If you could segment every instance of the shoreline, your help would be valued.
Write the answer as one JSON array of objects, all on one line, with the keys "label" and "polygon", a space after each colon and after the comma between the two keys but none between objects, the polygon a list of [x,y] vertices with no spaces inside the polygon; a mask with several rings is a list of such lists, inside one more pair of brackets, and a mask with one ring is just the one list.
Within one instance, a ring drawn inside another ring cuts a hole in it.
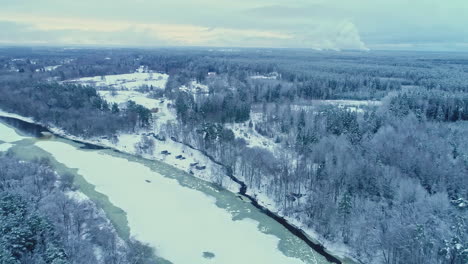
[{"label": "shoreline", "polygon": [[[348,256],[344,256],[337,254],[330,253],[323,244],[309,236],[306,231],[291,223],[285,217],[281,216],[266,206],[264,206],[262,201],[259,201],[247,193],[248,187],[244,182],[240,180],[230,173],[226,166],[218,162],[212,157],[206,153],[197,149],[192,146],[176,141],[174,141],[192,149],[199,151],[214,163],[224,168],[228,177],[240,187],[236,190],[230,188],[223,188],[234,193],[241,195],[249,200],[250,204],[258,209],[263,213],[274,220],[287,229],[287,230],[300,239],[316,252],[326,258],[330,262],[337,264],[352,263],[356,261]],[[34,126],[34,130],[43,130],[40,132],[47,132],[57,137],[65,139],[84,145],[83,149],[107,149],[126,154],[136,155],[127,151],[123,151],[115,147],[105,145],[101,143],[69,135],[63,132],[58,128],[51,128],[36,122],[30,118],[24,117],[16,114],[5,112],[0,110],[0,118],[17,122],[25,123],[30,126]],[[34,136],[43,136],[39,133],[35,133]],[[195,177],[205,180],[205,179],[192,175]],[[171,164],[165,163],[171,166],[175,166]]]}]

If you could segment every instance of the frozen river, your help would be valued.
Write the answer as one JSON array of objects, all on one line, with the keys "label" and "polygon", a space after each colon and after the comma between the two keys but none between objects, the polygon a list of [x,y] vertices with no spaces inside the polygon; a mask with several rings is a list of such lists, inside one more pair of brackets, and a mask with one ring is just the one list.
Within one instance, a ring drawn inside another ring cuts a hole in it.
[{"label": "frozen river", "polygon": [[90,150],[77,143],[60,138],[39,139],[25,134],[6,124],[0,122],[0,152],[11,151],[20,156],[48,157],[77,174],[94,187],[95,191],[107,197],[110,203],[124,211],[130,235],[155,248],[157,255],[174,264],[237,264],[242,263],[269,264],[330,263],[324,258],[280,224],[269,217],[236,194],[220,189],[211,184],[193,177],[188,174],[160,162],[150,161],[106,149],[102,150]]}]

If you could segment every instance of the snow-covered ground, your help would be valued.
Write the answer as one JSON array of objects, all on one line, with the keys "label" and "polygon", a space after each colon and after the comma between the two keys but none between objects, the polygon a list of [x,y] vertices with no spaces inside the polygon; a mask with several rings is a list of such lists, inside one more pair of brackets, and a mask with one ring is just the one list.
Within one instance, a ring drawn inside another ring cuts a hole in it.
[{"label": "snow-covered ground", "polygon": [[[182,144],[175,142],[170,139],[166,139],[166,141],[155,140],[155,148],[153,154],[142,154],[142,156],[149,159],[160,160],[175,167],[185,171],[192,171],[195,177],[203,179],[212,182],[216,182],[221,178],[223,187],[233,192],[238,192],[239,188],[238,184],[231,181],[224,173],[221,167],[213,162],[199,151],[190,148]],[[303,230],[311,237],[325,245],[327,249],[331,249],[333,253],[342,256],[350,256],[349,250],[342,245],[332,244],[323,239],[313,230],[307,229],[301,221],[284,215],[279,209],[278,205],[267,194],[268,187],[270,183],[262,183],[260,189],[248,188],[248,194],[256,198],[259,203],[267,208],[271,211],[276,213]],[[70,135],[58,128],[49,128],[55,133],[66,137],[72,139],[99,145],[116,149],[129,154],[138,154],[135,146],[147,132],[142,132],[134,134],[121,134],[117,143],[113,142],[109,139],[98,138],[90,139],[84,139]],[[262,136],[251,133],[245,134],[242,129],[249,130],[248,121],[244,125],[240,124],[231,124],[236,137],[241,137],[247,140],[251,146],[260,146],[275,150],[273,141],[267,142],[265,147],[263,142],[268,139]],[[31,119],[0,111],[0,115],[14,117],[29,122],[33,121]],[[199,165],[206,166],[206,170],[195,170],[190,164],[198,161]],[[262,116],[253,114],[251,120],[256,120]],[[186,159],[183,160],[174,158],[178,155],[183,155]],[[172,154],[166,155],[160,152],[166,150]]]},{"label": "snow-covered ground", "polygon": [[195,81],[191,81],[188,85],[189,86],[185,86],[185,85],[180,87],[179,90],[188,92],[189,93],[197,94],[198,93],[209,93],[209,88],[207,85],[201,84]]},{"label": "snow-covered ground", "polygon": [[[266,149],[274,153],[277,151],[279,146],[271,139],[260,134],[256,131],[254,127],[256,123],[261,121],[262,117],[262,113],[251,112],[251,116],[250,120],[242,123],[231,123],[225,124],[225,127],[232,130],[236,138],[240,138],[245,140],[246,144],[250,147],[258,147]],[[252,127],[248,126],[251,121],[252,123]]]},{"label": "snow-covered ground", "polygon": [[364,106],[377,106],[381,105],[381,101],[363,100],[312,100],[313,104],[315,102],[325,104],[333,105],[342,107],[347,106],[361,107]]},{"label": "snow-covered ground", "polygon": [[[221,184],[224,188],[236,193],[239,191],[239,185],[226,176],[223,167],[213,162],[206,156],[202,153],[183,144],[176,142],[169,138],[167,138],[163,141],[157,139],[148,131],[141,131],[130,134],[124,133],[117,135],[118,140],[116,142],[108,138],[97,138],[86,139],[68,134],[59,128],[48,126],[49,129],[56,134],[75,140],[111,148],[127,153],[135,155],[140,155],[146,158],[164,162],[184,171],[189,172],[196,177],[204,180]],[[144,136],[148,137],[153,140],[155,144],[152,153],[139,153],[135,146],[141,141]],[[4,140],[6,143],[20,140],[24,138],[16,133],[13,129],[4,125],[0,124],[0,134],[5,133],[3,137],[11,140]],[[153,129],[158,132],[160,126],[169,120],[174,113],[168,110],[165,114],[163,110],[156,114]],[[28,122],[35,123],[32,119],[0,110],[0,116],[13,117]],[[198,166],[207,167],[204,169],[197,169],[194,165],[196,162]],[[185,159],[176,158],[181,154]],[[166,150],[169,154],[161,153]],[[167,101],[165,103],[167,108]]]},{"label": "snow-covered ground", "polygon": [[[274,139],[266,137],[258,133],[254,128],[256,123],[262,122],[263,114],[257,111],[251,111],[250,120],[242,123],[231,123],[225,124],[225,127],[232,130],[236,138],[244,139],[249,147],[260,147],[269,150],[274,154],[280,151],[280,146],[274,142]],[[316,111],[318,106],[323,105],[329,105],[338,107],[343,109],[347,109],[351,111],[355,111],[359,113],[364,112],[364,109],[369,106],[378,106],[382,104],[380,101],[347,100],[312,100],[300,104],[296,104],[291,106],[292,111]],[[251,121],[252,123],[252,127],[248,126]]]},{"label": "snow-covered ground", "polygon": [[[125,74],[88,77],[65,81],[65,83],[71,83],[85,85],[89,85],[99,89],[98,92],[108,103],[116,103],[121,107],[125,107],[127,102],[130,100],[153,111],[153,118],[158,121],[154,123],[155,128],[172,121],[176,119],[176,111],[169,106],[173,103],[165,98],[156,99],[150,97],[150,91],[157,89],[164,89],[166,85],[169,75],[154,72],[150,70],[145,66],[141,66],[133,73]],[[189,86],[200,91],[205,91],[209,87],[193,82]],[[149,91],[142,91],[137,88],[146,87],[150,89]]]},{"label": "snow-covered ground", "polygon": [[153,112],[152,116],[154,120],[154,130],[158,130],[160,126],[169,122],[175,122],[177,118],[175,110],[169,105],[172,105],[172,101],[166,98],[155,99],[148,97],[148,94],[136,91],[97,91],[107,102],[112,103],[117,103],[121,107],[125,107],[128,101],[132,100],[137,104],[141,105],[151,110],[156,110],[156,112]]},{"label": "snow-covered ground", "polygon": [[[311,229],[305,225],[305,219],[298,219],[285,215],[285,212],[279,209],[279,205],[271,196],[269,192],[273,183],[270,179],[264,179],[259,188],[252,186],[248,186],[247,190],[247,194],[256,199],[258,203],[278,215],[282,216],[290,223],[304,231],[310,237],[317,241],[336,256],[343,258],[353,259],[351,250],[345,244],[331,243],[319,235],[315,230]],[[263,116],[262,112],[256,112],[252,111],[250,120],[242,123],[235,123],[225,124],[226,127],[232,130],[236,138],[240,138],[244,139],[249,147],[259,147],[268,150],[276,156],[283,155],[282,158],[292,161],[294,166],[294,157],[287,157],[289,151],[281,148],[281,144],[276,144],[273,139],[264,136],[258,133],[254,128],[256,123],[262,122]],[[366,101],[344,100],[315,100],[311,105],[300,105],[301,108],[295,109],[296,111],[305,107],[309,110],[315,110],[319,104],[325,104],[360,112],[364,111],[365,107],[370,106],[377,106],[382,103],[379,101]],[[307,194],[302,197],[297,199],[297,202],[307,202]],[[242,176],[238,175],[234,175],[239,179],[244,180]],[[253,126],[249,127],[250,121]]]},{"label": "snow-covered ground", "polygon": [[251,79],[266,79],[264,80],[269,79],[274,80],[279,79],[277,78],[281,76],[276,72],[271,72],[273,73],[270,73],[266,75],[261,75],[259,74],[250,76]]},{"label": "snow-covered ground", "polygon": [[134,90],[139,88],[145,86],[155,89],[164,89],[166,85],[169,76],[165,74],[145,71],[140,68],[137,72],[125,74],[111,75],[88,77],[65,81],[67,83],[72,83],[76,84],[89,85],[98,88],[103,88],[107,89],[112,88],[120,90]]},{"label": "snow-covered ground", "polygon": [[37,69],[35,70],[36,72],[45,71],[47,72],[55,70],[59,67],[63,65],[55,65],[53,66],[47,66],[43,68]]},{"label": "snow-covered ground", "polygon": [[310,100],[303,103],[297,104],[292,105],[292,110],[299,111],[303,110],[306,111],[314,111],[318,106],[325,105],[329,105],[338,107],[344,109],[346,109],[360,113],[364,112],[364,109],[371,106],[379,106],[383,103],[381,101],[361,100]]},{"label": "snow-covered ground", "polygon": [[[266,183],[262,183],[262,189],[254,189],[252,188],[248,189],[247,194],[252,196],[257,200],[259,204],[267,208],[274,213],[284,218],[291,224],[300,229],[311,238],[316,242],[324,246],[325,249],[331,254],[342,259],[346,259],[353,260],[354,263],[359,263],[359,261],[352,257],[353,253],[348,246],[341,243],[332,243],[327,240],[320,235],[313,229],[309,228],[305,223],[306,221],[302,219],[299,219],[287,216],[279,209],[277,203],[273,200],[267,195],[267,191],[270,185]],[[306,202],[306,196],[298,199],[299,201]]]},{"label": "snow-covered ground", "polygon": [[172,101],[166,98],[162,98],[158,99],[150,98],[148,93],[144,93],[136,91],[97,91],[107,102],[112,103],[117,103],[121,107],[125,107],[128,101],[132,100],[136,103],[145,107],[151,110],[157,109],[157,111],[153,113],[153,119],[155,119],[155,125],[160,125],[169,122],[175,121],[177,117],[175,110],[170,105],[174,104]]},{"label": "snow-covered ground", "polygon": [[[233,192],[239,192],[239,185],[226,176],[223,167],[212,162],[209,158],[199,151],[191,148],[183,144],[176,142],[169,138],[166,138],[165,141],[161,141],[154,138],[153,135],[143,131],[135,134],[122,134],[118,135],[118,143],[113,142],[109,139],[98,138],[91,141],[100,145],[120,150],[126,153],[141,155],[142,157],[153,160],[158,160],[182,170],[190,173],[196,177],[210,182],[214,182],[218,183],[227,189]],[[155,143],[151,152],[141,153],[136,147],[143,137],[147,137]],[[219,180],[214,179],[218,175]],[[206,167],[203,169],[200,167]]]},{"label": "snow-covered ground", "polygon": [[[278,238],[272,235],[264,234],[258,230],[258,222],[250,219],[234,220],[229,212],[216,206],[214,198],[208,196],[201,192],[182,186],[174,179],[167,178],[139,163],[101,153],[96,151],[84,151],[75,147],[62,142],[50,141],[38,141],[36,145],[51,154],[60,162],[71,168],[77,168],[79,173],[89,182],[96,186],[97,191],[106,195],[113,204],[121,208],[126,212],[131,232],[138,240],[145,242],[156,248],[158,255],[176,264],[207,263],[254,263],[287,264],[304,263],[298,259],[286,257],[278,248]],[[203,252],[211,252],[216,256],[210,260],[203,257]]]},{"label": "snow-covered ground", "polygon": [[[117,235],[117,232],[111,221],[107,218],[106,214],[103,209],[98,207],[90,198],[80,191],[68,191],[64,193],[67,197],[81,204],[86,204],[87,208],[90,208],[94,212],[93,217],[98,217],[105,220],[104,222],[100,222],[99,228],[105,228],[114,234],[117,239],[117,245],[120,250],[117,250],[118,254],[122,254],[123,248],[127,246],[125,241],[121,237]],[[103,248],[95,243],[94,248],[94,253],[98,262],[97,264],[104,264],[105,260],[103,256]],[[87,230],[81,231],[88,234],[92,231],[88,229],[92,227],[90,226],[84,225],[81,227]],[[87,236],[84,236],[83,239],[91,239]]]},{"label": "snow-covered ground", "polygon": [[[169,75],[165,74],[157,73],[150,71],[146,66],[140,66],[134,73],[124,74],[89,77],[65,81],[65,83],[72,83],[92,86],[99,89],[98,92],[105,100],[111,103],[117,103],[120,107],[125,107],[126,103],[131,100],[138,104],[143,106],[153,111],[153,118],[158,120],[157,125],[165,124],[166,122],[175,120],[176,116],[175,111],[170,107],[171,101],[165,98],[157,99],[150,97],[150,93],[151,89],[164,89],[166,85]],[[193,87],[203,90],[208,88],[194,82]],[[149,87],[150,91],[147,92],[139,90],[142,87]]]},{"label": "snow-covered ground", "polygon": [[136,91],[112,91],[102,90],[97,92],[108,102],[112,103],[116,103],[119,105],[125,104],[131,100],[138,104],[142,105],[149,109],[160,107],[161,100],[147,97],[147,94]]}]

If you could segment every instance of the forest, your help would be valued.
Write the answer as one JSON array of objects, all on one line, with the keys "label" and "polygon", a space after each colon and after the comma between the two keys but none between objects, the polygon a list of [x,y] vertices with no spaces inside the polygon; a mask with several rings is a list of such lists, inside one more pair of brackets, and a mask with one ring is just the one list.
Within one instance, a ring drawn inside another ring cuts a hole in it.
[{"label": "forest", "polygon": [[[0,100],[4,110],[10,110],[21,114],[27,116],[33,117],[37,121],[54,124],[68,132],[75,135],[87,137],[98,135],[110,135],[114,134],[118,131],[129,131],[133,130],[137,127],[148,125],[151,118],[150,111],[142,106],[130,101],[125,109],[121,112],[119,108],[116,104],[109,104],[99,96],[94,88],[71,85],[61,85],[57,83],[48,84],[36,83],[29,84],[21,83],[11,85],[5,85],[0,88],[4,93]],[[10,95],[10,91],[15,91],[11,94]]]},{"label": "forest", "polygon": [[[31,117],[40,122],[60,127],[72,135],[85,137],[110,136],[144,130],[150,131],[157,121],[148,109],[130,100],[124,107],[109,103],[100,96],[93,87],[67,84],[62,81],[83,77],[128,73],[143,65],[155,72],[168,74],[169,78],[163,90],[150,91],[150,97],[170,101],[172,109],[177,115],[177,121],[158,125],[158,136],[175,139],[202,151],[226,167],[227,172],[243,180],[254,197],[264,195],[274,202],[279,214],[299,221],[303,228],[311,229],[332,245],[343,245],[350,249],[352,257],[361,263],[410,264],[468,264],[468,55],[464,53],[397,52],[318,52],[305,50],[241,49],[230,52],[214,49],[195,48],[132,49],[54,49],[5,48],[0,50],[0,109]],[[11,212],[1,217],[16,217],[27,214],[31,220],[44,219],[27,212],[32,202],[19,195],[2,195],[2,205],[15,204]],[[192,81],[208,86],[209,92],[190,92],[185,89]],[[24,249],[21,254],[1,248],[19,260],[36,253]],[[53,245],[58,256],[67,244]],[[251,141],[252,135],[262,138],[263,146]],[[62,65],[55,70],[44,71],[46,65]],[[242,133],[235,133],[238,126],[244,128]],[[41,245],[41,255],[49,250]],[[153,146],[154,142],[143,142],[145,146]]]}]

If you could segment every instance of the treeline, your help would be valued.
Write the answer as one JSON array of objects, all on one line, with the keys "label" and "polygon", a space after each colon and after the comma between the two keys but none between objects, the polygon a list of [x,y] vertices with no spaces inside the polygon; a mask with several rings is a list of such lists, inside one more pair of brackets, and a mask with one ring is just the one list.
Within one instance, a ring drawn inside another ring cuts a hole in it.
[{"label": "treeline", "polygon": [[[430,53],[397,53],[373,52],[368,54],[348,52],[338,53],[317,53],[306,51],[291,51],[273,52],[266,50],[244,50],[232,53],[193,51],[186,52],[186,57],[173,56],[172,61],[178,61],[170,71],[177,86],[183,85],[188,81],[194,79],[199,82],[210,83],[212,78],[208,76],[208,72],[215,72],[218,77],[227,75],[229,79],[236,79],[247,93],[254,95],[255,101],[271,101],[296,98],[315,99],[377,99],[385,97],[391,91],[397,91],[401,89],[402,85],[421,86],[431,89],[442,90],[452,92],[468,92],[467,77],[467,64],[458,63],[454,64],[450,57],[459,56],[467,61],[466,56],[455,54],[443,54],[449,59],[443,60],[438,60],[436,65],[430,58],[438,56]],[[251,75],[261,75],[268,76],[274,73],[278,74],[276,80],[250,79]],[[237,85],[232,87],[241,87]]]},{"label": "treeline", "polygon": [[140,105],[137,105],[133,102],[129,102],[126,108],[121,109],[115,104],[111,105],[100,97],[94,88],[77,85],[48,83],[10,82],[0,86],[0,105],[1,109],[32,118],[39,122],[53,125],[62,129],[66,132],[74,135],[86,137],[97,136],[110,136],[114,135],[119,131],[132,131],[139,127],[143,127],[148,126],[151,118],[151,112],[147,109]]},{"label": "treeline", "polygon": [[415,113],[417,116],[426,118],[433,121],[439,121],[454,122],[460,120],[468,120],[468,93],[452,93],[439,90],[414,89],[398,94],[397,96],[391,97],[389,104],[389,110],[398,116],[403,116],[407,115],[411,112]]},{"label": "treeline", "polygon": [[[468,92],[468,86],[465,81],[468,77],[467,70],[468,66],[466,54],[449,53],[441,54],[418,52],[387,52],[375,51],[366,53],[358,52],[314,52],[307,50],[292,50],[242,49],[231,52],[225,52],[221,50],[189,49],[164,49],[150,50],[128,49],[85,50],[6,48],[0,50],[0,74],[11,74],[11,70],[22,70],[23,75],[47,77],[57,77],[61,80],[90,76],[99,76],[132,72],[141,65],[147,66],[154,71],[175,75],[179,75],[202,82],[206,81],[208,72],[214,72],[221,76],[227,74],[245,84],[251,75],[266,75],[277,72],[282,80],[301,87],[302,93],[307,96],[313,95],[315,99],[334,98],[364,98],[380,98],[386,95],[384,91],[400,89],[400,85],[414,85],[454,92],[457,91]],[[52,65],[62,65],[51,72],[36,71]]]},{"label": "treeline", "polygon": [[[339,74],[320,71],[309,71],[301,75],[295,76],[289,76],[278,67],[270,67],[280,72],[272,72],[256,71],[256,67],[249,68],[245,68],[245,65],[238,65],[230,61],[225,63],[225,68],[218,65],[217,67],[212,66],[211,69],[216,69],[216,76],[207,77],[208,71],[200,72],[200,68],[204,65],[194,68],[184,68],[179,71],[175,71],[171,76],[165,90],[165,94],[170,98],[174,96],[180,86],[187,85],[190,81],[195,80],[209,85],[210,89],[210,93],[232,92],[233,90],[246,95],[244,101],[255,103],[266,102],[291,102],[300,99],[364,99],[381,98],[393,91],[397,91],[401,89],[401,82],[399,79],[383,78],[373,73],[363,73],[354,76],[346,73]],[[259,74],[265,76],[274,76],[269,78],[260,78],[254,79],[250,77]]]},{"label": "treeline", "polygon": [[175,100],[175,107],[177,114],[183,122],[190,122],[194,123],[201,122],[217,122],[221,123],[232,122],[243,122],[249,120],[251,104],[247,101],[243,100],[239,94],[230,92],[226,93],[219,93],[203,96],[194,97],[192,94],[184,92],[179,92]]},{"label": "treeline", "polygon": [[71,175],[57,175],[48,164],[47,160],[41,160],[34,162],[27,162],[19,160],[11,156],[0,156],[0,263],[11,264],[72,264],[107,263],[111,264],[124,263],[146,264],[155,263],[152,249],[134,240],[123,240],[119,238],[113,226],[97,208],[93,203],[74,198],[75,188],[72,183],[73,179]]}]

